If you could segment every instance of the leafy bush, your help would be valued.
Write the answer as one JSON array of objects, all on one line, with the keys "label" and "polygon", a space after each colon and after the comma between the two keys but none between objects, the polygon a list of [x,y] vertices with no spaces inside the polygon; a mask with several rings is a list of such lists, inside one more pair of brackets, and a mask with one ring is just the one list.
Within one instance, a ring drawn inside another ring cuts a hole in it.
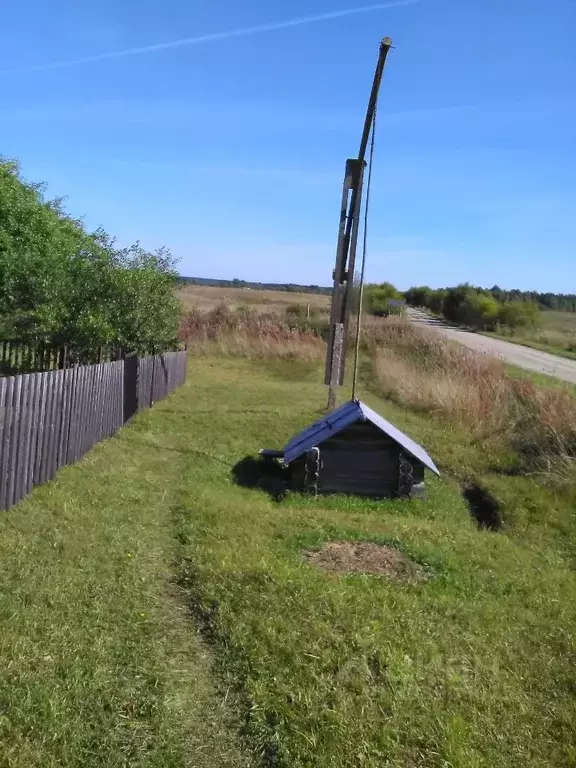
[{"label": "leafy bush", "polygon": [[540,312],[537,305],[532,302],[511,301],[501,305],[498,314],[498,321],[500,325],[510,329],[527,328],[533,329],[538,327],[540,322]]},{"label": "leafy bush", "polygon": [[418,287],[413,287],[406,291],[405,296],[406,302],[412,306],[424,308],[429,306],[430,298],[433,292],[432,289],[427,286],[422,286]]},{"label": "leafy bush", "polygon": [[45,201],[41,186],[23,182],[16,163],[0,160],[0,331],[3,337],[28,343],[44,342],[88,349],[111,344],[136,349],[168,346],[176,340],[179,316],[179,305],[173,290],[176,279],[173,259],[166,250],[149,253],[137,245],[119,250],[112,239],[102,231],[88,233],[80,222],[66,215],[60,201]]},{"label": "leafy bush", "polygon": [[379,317],[394,313],[399,313],[398,308],[390,305],[390,299],[400,299],[400,294],[396,288],[390,283],[384,282],[384,283],[373,285],[367,285],[364,290],[364,295],[363,308],[369,314]]},{"label": "leafy bush", "polygon": [[[453,323],[483,330],[506,330],[513,331],[519,328],[537,328],[540,321],[540,311],[538,305],[532,301],[507,300],[499,301],[494,292],[473,287],[466,283],[452,288],[432,290],[426,286],[410,288],[405,294],[406,302],[412,306],[429,308],[434,313],[440,314]],[[500,297],[505,295],[499,292]]]}]

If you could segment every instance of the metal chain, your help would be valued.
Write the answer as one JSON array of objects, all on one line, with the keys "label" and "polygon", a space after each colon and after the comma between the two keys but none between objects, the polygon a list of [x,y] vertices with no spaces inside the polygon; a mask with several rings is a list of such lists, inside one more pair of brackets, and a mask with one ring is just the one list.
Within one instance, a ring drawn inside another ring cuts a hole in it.
[{"label": "metal chain", "polygon": [[409,496],[411,493],[414,482],[414,472],[412,463],[408,460],[403,452],[400,452],[399,457],[398,495],[402,497]]},{"label": "metal chain", "polygon": [[305,464],[304,487],[306,492],[317,494],[320,468],[320,451],[318,447],[314,447],[306,453]]}]

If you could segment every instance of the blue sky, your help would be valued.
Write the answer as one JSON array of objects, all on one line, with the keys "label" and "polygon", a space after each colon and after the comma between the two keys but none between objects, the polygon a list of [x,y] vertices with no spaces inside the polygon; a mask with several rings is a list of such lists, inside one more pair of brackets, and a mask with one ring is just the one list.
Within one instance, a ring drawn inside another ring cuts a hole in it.
[{"label": "blue sky", "polygon": [[388,34],[394,41],[383,82],[372,193],[367,272],[370,280],[389,280],[404,288],[416,283],[437,286],[459,282],[576,292],[576,4],[571,0],[420,0],[367,6],[367,0],[293,0],[289,2],[148,0],[31,1],[4,6],[0,12],[0,154],[20,160],[25,178],[47,182],[50,196],[67,196],[67,209],[93,229],[101,225],[124,244],[137,240],[149,248],[167,245],[180,260],[180,272],[188,275],[329,284],[333,263],[344,160],[356,154],[380,38]]}]

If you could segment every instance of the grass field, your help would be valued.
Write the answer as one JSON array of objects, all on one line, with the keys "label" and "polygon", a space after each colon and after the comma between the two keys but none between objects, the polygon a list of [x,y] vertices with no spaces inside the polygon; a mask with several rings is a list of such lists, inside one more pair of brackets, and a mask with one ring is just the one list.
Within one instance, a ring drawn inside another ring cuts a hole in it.
[{"label": "grass field", "polygon": [[528,346],[537,349],[572,359],[576,359],[576,313],[546,311],[541,313],[542,326],[537,330],[519,330],[512,336],[500,336],[496,333],[491,335]]},{"label": "grass field", "polygon": [[0,517],[0,598],[0,765],[12,768],[112,767],[141,766],[172,768],[184,766],[242,768],[253,765],[238,743],[237,725],[214,684],[210,656],[198,638],[194,624],[174,580],[176,550],[173,491],[183,470],[169,430],[171,418],[157,410],[153,420],[163,436],[163,451],[150,446],[152,423],[144,417],[114,438],[96,447],[81,463],[61,471],[56,480],[36,490],[33,495]]},{"label": "grass field", "polygon": [[[434,767],[475,768],[576,766],[576,604],[574,495],[543,484],[537,477],[507,476],[499,465],[501,457],[486,450],[468,430],[425,417],[363,392],[369,403],[428,447],[444,477],[428,481],[428,500],[372,502],[337,497],[316,500],[292,495],[279,505],[261,490],[238,487],[232,480],[233,464],[264,446],[275,447],[321,412],[326,400],[317,362],[199,357],[191,360],[187,385],[41,489],[0,519],[0,549],[2,602],[0,766],[246,766],[256,754],[256,764],[281,768]],[[305,561],[303,553],[328,541],[354,539],[387,543],[411,556],[429,575],[423,583],[402,585],[378,576],[330,574]],[[460,480],[471,471],[504,502],[504,530],[493,533],[477,529],[461,496]]]},{"label": "grass field", "polygon": [[286,308],[292,305],[300,305],[306,308],[309,304],[311,312],[322,310],[328,311],[329,307],[330,297],[324,295],[283,291],[254,290],[241,288],[229,288],[195,285],[188,285],[177,290],[184,310],[194,309],[207,310],[223,304],[232,309],[240,307],[248,307],[256,311],[273,312],[284,312]]}]

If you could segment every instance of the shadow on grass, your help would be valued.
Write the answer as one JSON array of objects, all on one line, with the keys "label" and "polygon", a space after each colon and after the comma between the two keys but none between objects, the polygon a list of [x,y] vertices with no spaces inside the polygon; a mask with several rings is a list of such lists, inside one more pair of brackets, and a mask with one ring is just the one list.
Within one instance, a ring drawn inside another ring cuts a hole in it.
[{"label": "shadow on grass", "polygon": [[233,466],[232,473],[233,482],[241,487],[264,490],[274,501],[279,502],[285,498],[290,484],[290,471],[273,460],[259,457],[247,456]]},{"label": "shadow on grass", "polygon": [[472,516],[480,528],[496,531],[500,529],[502,525],[502,520],[500,504],[496,498],[488,491],[476,483],[470,482],[462,490],[463,495],[468,504]]}]

